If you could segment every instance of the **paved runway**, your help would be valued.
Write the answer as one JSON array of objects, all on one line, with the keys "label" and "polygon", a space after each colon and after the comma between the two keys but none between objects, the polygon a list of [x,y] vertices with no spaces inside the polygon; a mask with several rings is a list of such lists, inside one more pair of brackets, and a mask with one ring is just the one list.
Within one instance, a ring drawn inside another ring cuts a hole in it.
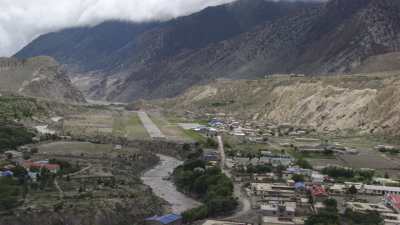
[{"label": "paved runway", "polygon": [[162,139],[166,138],[165,135],[163,135],[161,131],[154,123],[149,117],[146,112],[140,111],[139,110],[138,115],[139,117],[143,124],[143,125],[149,134],[151,138],[162,138]]}]

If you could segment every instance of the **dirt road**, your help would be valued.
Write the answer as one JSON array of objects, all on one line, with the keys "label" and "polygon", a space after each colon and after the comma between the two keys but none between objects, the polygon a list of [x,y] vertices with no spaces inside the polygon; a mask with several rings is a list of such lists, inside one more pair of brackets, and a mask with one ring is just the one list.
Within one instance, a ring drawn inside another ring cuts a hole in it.
[{"label": "dirt road", "polygon": [[[251,210],[251,204],[249,199],[244,192],[243,193],[241,186],[243,185],[240,183],[234,182],[234,193],[235,197],[237,197],[240,203],[240,208],[235,214],[228,218],[226,219],[233,218],[237,218],[246,214],[250,212]],[[228,177],[232,178],[232,175],[229,169],[227,169],[226,164],[226,156],[223,143],[222,138],[221,136],[217,136],[218,144],[218,149],[220,153],[221,158],[221,162],[220,163],[221,169]]]}]

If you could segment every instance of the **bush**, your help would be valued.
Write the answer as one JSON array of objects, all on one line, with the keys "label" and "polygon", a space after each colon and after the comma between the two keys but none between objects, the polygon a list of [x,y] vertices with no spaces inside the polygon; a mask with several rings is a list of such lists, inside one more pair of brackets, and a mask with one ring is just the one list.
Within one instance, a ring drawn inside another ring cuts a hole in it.
[{"label": "bush", "polygon": [[18,198],[20,194],[20,190],[16,182],[11,178],[6,177],[2,177],[1,179],[0,177],[0,209],[3,210],[8,210],[18,206]]},{"label": "bush", "polygon": [[367,181],[365,182],[371,181],[375,173],[375,171],[371,170],[354,170],[350,168],[334,167],[327,167],[322,170],[322,173],[327,175],[336,179],[340,179],[356,181]]},{"label": "bush", "polygon": [[336,200],[331,198],[332,199],[327,199],[322,203],[324,204],[326,208],[320,210],[318,214],[308,217],[305,222],[305,225],[339,225],[340,223],[340,219],[338,213],[337,206],[337,202]]},{"label": "bush", "polygon": [[296,163],[298,166],[304,169],[313,169],[312,165],[306,160],[302,158],[300,159],[298,159]]},{"label": "bush", "polygon": [[206,140],[205,147],[210,148],[216,148],[218,147],[218,143],[212,138],[207,138]]},{"label": "bush", "polygon": [[319,214],[313,215],[307,218],[304,224],[305,225],[339,225],[340,223],[339,217],[337,213],[335,212],[321,211]]},{"label": "bush", "polygon": [[183,221],[184,222],[186,223],[202,219],[208,217],[208,210],[207,206],[204,205],[190,210],[188,210],[182,213]]},{"label": "bush", "polygon": [[305,180],[305,179],[304,175],[299,174],[295,174],[292,176],[292,180],[296,182],[304,182]]},{"label": "bush", "polygon": [[344,217],[345,219],[349,221],[349,224],[354,225],[380,225],[384,223],[383,219],[380,216],[377,212],[360,213],[352,211],[353,210],[346,210]]}]

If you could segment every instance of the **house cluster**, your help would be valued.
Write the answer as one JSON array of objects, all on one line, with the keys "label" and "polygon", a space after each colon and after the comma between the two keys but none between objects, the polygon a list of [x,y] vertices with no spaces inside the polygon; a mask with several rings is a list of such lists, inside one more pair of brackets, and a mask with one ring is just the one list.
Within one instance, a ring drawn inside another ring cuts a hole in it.
[{"label": "house cluster", "polygon": [[[350,182],[336,183],[327,176],[310,169],[304,169],[297,167],[290,166],[279,175],[271,172],[263,174],[251,174],[242,181],[249,183],[246,192],[251,200],[252,208],[257,211],[260,219],[260,224],[271,225],[290,225],[303,224],[306,217],[314,213],[318,213],[322,209],[326,207],[323,203],[326,199],[340,197],[338,201],[344,208],[363,213],[376,212],[384,219],[386,225],[400,225],[400,186],[385,186],[384,184],[393,184],[397,182],[384,178],[375,178],[373,184],[367,184]],[[351,195],[351,189],[355,189],[357,195],[366,197],[366,199],[384,199],[379,203],[374,203],[350,201],[343,201],[343,197]],[[302,179],[299,180],[299,174]]]},{"label": "house cluster", "polygon": [[38,177],[39,177],[44,169],[54,174],[58,173],[61,167],[57,164],[53,164],[48,161],[50,160],[43,160],[37,161],[29,160],[25,159],[27,153],[31,153],[31,149],[26,147],[22,147],[17,150],[12,150],[4,152],[1,156],[3,164],[0,170],[0,176],[12,177],[14,176],[14,172],[17,167],[21,167],[25,169],[26,173],[33,182],[36,182]]},{"label": "house cluster", "polygon": [[225,133],[234,136],[244,138],[251,142],[258,143],[265,143],[268,137],[275,136],[291,136],[293,137],[302,136],[313,132],[313,129],[294,126],[290,124],[284,124],[276,125],[268,123],[261,121],[245,121],[237,120],[232,117],[228,117],[224,115],[224,116],[217,117],[210,120],[207,126],[198,126],[191,129],[211,136],[219,132]]},{"label": "house cluster", "polygon": [[295,159],[291,156],[286,154],[273,154],[272,152],[268,151],[261,151],[260,156],[260,157],[253,158],[245,157],[235,157],[232,159],[233,167],[236,168],[250,165],[250,164],[254,166],[259,165],[267,165],[265,164],[271,165],[275,167],[280,165],[286,167],[294,163]]},{"label": "house cluster", "polygon": [[203,149],[203,157],[202,155],[203,160],[207,162],[208,165],[212,166],[216,166],[221,161],[221,157],[219,152],[215,149]]},{"label": "house cluster", "polygon": [[200,132],[208,136],[214,136],[218,133],[224,133],[252,143],[257,143],[262,144],[269,143],[271,137],[279,137],[290,138],[285,142],[279,143],[282,148],[293,148],[298,152],[304,154],[358,154],[358,149],[353,148],[341,145],[340,143],[328,143],[316,138],[308,138],[307,135],[311,134],[315,131],[310,128],[298,127],[288,123],[276,125],[260,121],[253,121],[249,122],[236,120],[231,117],[225,117],[221,118],[215,118],[210,120],[207,126],[199,126],[192,129],[196,131]]}]

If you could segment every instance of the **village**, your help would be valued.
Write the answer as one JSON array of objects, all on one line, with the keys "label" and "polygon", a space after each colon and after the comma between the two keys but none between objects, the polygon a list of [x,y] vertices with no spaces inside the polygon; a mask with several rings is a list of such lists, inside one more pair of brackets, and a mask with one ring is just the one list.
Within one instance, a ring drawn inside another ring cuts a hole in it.
[{"label": "village", "polygon": [[[363,219],[378,221],[377,224],[400,225],[400,183],[398,171],[400,165],[396,163],[397,146],[372,141],[369,148],[349,142],[334,139],[330,136],[319,135],[313,128],[253,121],[242,121],[224,117],[215,117],[202,124],[196,123],[182,123],[178,124],[185,133],[198,135],[202,139],[201,158],[206,164],[206,168],[220,168],[223,173],[233,181],[234,193],[239,205],[230,215],[214,217],[192,222],[196,224],[213,225],[239,225],[243,224],[278,225],[306,225],[315,224],[320,220],[332,219],[332,225],[339,220],[349,224],[362,224]],[[115,142],[111,144],[104,144],[76,141],[73,137],[45,132],[33,138],[34,144],[6,151],[1,156],[1,177],[10,177],[24,188],[23,201],[16,210],[55,210],[66,205],[86,205],[90,202],[101,202],[107,199],[135,199],[139,202],[151,200],[158,203],[143,223],[151,225],[178,225],[186,223],[180,211],[169,210],[170,214],[160,208],[166,203],[149,195],[142,195],[152,191],[140,179],[141,172],[156,164],[158,151],[146,152],[142,148],[129,146],[128,142]],[[150,128],[156,131],[152,140],[167,142],[169,137],[163,135],[148,117]],[[14,204],[23,200],[16,197],[9,203]],[[161,178],[165,181],[171,180],[170,175]]]},{"label": "village", "polygon": [[[314,130],[306,127],[297,127],[286,124],[275,125],[257,122],[243,122],[229,118],[220,117],[211,119],[208,124],[200,125],[192,124],[191,129],[210,138],[219,137],[219,148],[204,150],[203,159],[211,166],[220,165],[233,180],[250,203],[252,217],[247,217],[243,214],[238,218],[232,217],[227,220],[206,220],[203,225],[216,224],[232,225],[239,224],[285,225],[305,224],[311,218],[324,220],[325,212],[335,212],[340,220],[344,220],[346,224],[363,224],[359,217],[364,217],[368,220],[376,220],[377,224],[394,225],[400,224],[400,182],[397,171],[399,167],[394,166],[394,174],[373,166],[360,168],[337,163],[337,158],[356,157],[363,153],[364,149],[359,149],[353,146],[318,138]],[[391,145],[377,144],[370,150],[382,154],[388,151],[398,151],[397,147]],[[234,148],[244,143],[248,148]],[[319,160],[323,161],[322,165],[318,163],[311,163]],[[186,125],[187,129],[191,126]]]}]

